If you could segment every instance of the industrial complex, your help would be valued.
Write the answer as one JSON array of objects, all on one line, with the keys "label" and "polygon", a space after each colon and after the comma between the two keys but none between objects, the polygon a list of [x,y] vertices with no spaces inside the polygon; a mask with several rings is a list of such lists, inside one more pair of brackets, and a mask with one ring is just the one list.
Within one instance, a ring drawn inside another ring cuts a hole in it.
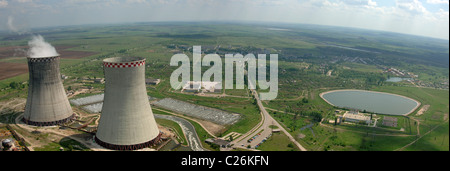
[{"label": "industrial complex", "polygon": [[[170,131],[164,128],[165,133],[161,131],[155,120],[146,91],[145,66],[145,58],[135,57],[121,57],[104,59],[103,66],[106,83],[103,94],[95,95],[87,100],[82,98],[80,99],[71,100],[74,106],[82,106],[88,104],[100,104],[101,115],[81,115],[73,110],[62,82],[62,78],[59,68],[60,56],[52,56],[54,57],[28,58],[29,76],[29,82],[28,95],[23,114],[16,118],[12,118],[17,125],[23,129],[28,130],[31,135],[40,135],[45,132],[52,133],[59,135],[69,135],[77,133],[69,130],[76,130],[88,133],[84,140],[78,139],[82,144],[93,150],[138,150],[155,146],[161,144],[163,140],[167,140]],[[7,125],[2,133],[1,139],[3,151],[32,150],[33,147],[28,148],[25,143],[26,139],[15,133],[11,127]]]},{"label": "industrial complex", "polygon": [[[24,36],[9,36],[0,34],[0,39],[9,41],[0,46],[0,151],[379,151],[448,150],[448,90],[430,89],[422,86],[417,81],[409,82],[404,80],[413,70],[416,75],[413,79],[429,83],[434,82],[434,87],[445,87],[449,76],[440,74],[423,77],[423,73],[410,68],[386,65],[381,59],[390,58],[388,50],[379,52],[387,56],[376,60],[376,57],[365,57],[369,51],[377,51],[375,47],[360,47],[355,45],[328,41],[325,37],[339,34],[330,30],[301,27],[278,31],[252,25],[235,25],[188,23],[172,24],[140,23],[130,25],[100,26],[73,28],[44,29],[36,33],[46,35],[54,43],[55,47],[44,41],[43,36],[33,36],[26,47]],[[303,29],[306,42],[295,43],[294,31]],[[371,44],[362,39],[348,40],[353,43]],[[276,99],[271,99],[263,96],[275,91]],[[242,35],[256,38],[241,41]],[[152,155],[163,160],[173,161],[158,155]],[[280,55],[278,59],[271,59],[272,54]],[[325,40],[309,41],[318,37]]]}]

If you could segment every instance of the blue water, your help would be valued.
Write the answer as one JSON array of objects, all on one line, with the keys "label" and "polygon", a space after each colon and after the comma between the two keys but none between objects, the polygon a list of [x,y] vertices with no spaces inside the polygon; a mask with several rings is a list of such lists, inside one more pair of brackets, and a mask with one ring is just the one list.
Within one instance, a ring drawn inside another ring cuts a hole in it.
[{"label": "blue water", "polygon": [[339,91],[331,92],[323,94],[323,98],[335,106],[355,109],[359,109],[361,111],[365,110],[376,113],[396,115],[403,115],[409,112],[417,106],[417,103],[411,99],[400,96],[395,95],[369,91],[347,90],[343,91]]}]

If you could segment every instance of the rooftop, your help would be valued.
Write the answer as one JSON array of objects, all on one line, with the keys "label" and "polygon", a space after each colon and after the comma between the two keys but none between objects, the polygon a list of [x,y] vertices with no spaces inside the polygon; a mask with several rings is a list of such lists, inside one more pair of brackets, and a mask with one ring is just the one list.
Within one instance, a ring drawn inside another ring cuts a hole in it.
[{"label": "rooftop", "polygon": [[366,116],[362,114],[357,113],[359,114],[357,114],[348,112],[344,114],[343,117],[345,118],[357,120],[370,120],[370,117],[368,116]]}]

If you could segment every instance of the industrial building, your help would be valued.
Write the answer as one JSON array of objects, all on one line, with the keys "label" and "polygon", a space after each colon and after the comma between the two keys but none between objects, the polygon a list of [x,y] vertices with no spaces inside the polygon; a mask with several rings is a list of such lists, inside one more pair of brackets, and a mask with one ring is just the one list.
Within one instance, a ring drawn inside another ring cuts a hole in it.
[{"label": "industrial building", "polygon": [[136,150],[148,147],[154,145],[160,141],[161,134],[158,128],[148,99],[145,82],[145,58],[135,57],[117,57],[103,60],[105,79],[106,79],[103,105],[97,130],[95,137],[95,142],[100,145],[106,148],[116,150]]},{"label": "industrial building", "polygon": [[64,123],[72,120],[75,116],[70,105],[64,88],[62,82],[59,67],[60,59],[59,55],[54,57],[28,58],[29,78],[28,96],[22,121],[27,124],[38,126],[50,126]]},{"label": "industrial building", "polygon": [[188,81],[183,87],[181,91],[184,92],[200,92],[201,88],[201,82],[199,81]]},{"label": "industrial building", "polygon": [[222,89],[222,85],[221,82],[202,81],[189,81],[187,82],[186,82],[181,91],[184,92],[205,92],[216,93],[220,93]]},{"label": "industrial building", "polygon": [[348,111],[350,112],[346,112],[343,116],[343,117],[346,123],[347,122],[352,122],[356,123],[365,122],[366,124],[370,124],[371,122],[370,116],[367,116],[358,112],[359,111]]}]

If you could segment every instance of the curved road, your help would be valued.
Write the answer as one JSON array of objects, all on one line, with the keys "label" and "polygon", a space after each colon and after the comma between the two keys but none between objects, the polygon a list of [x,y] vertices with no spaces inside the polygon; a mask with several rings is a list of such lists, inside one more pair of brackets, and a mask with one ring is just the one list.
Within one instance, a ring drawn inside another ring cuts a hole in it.
[{"label": "curved road", "polygon": [[[265,138],[269,136],[272,132],[270,126],[270,125],[274,125],[278,127],[290,140],[292,142],[302,151],[307,151],[307,149],[306,149],[302,146],[292,137],[290,133],[285,130],[284,127],[279,124],[276,120],[271,117],[264,107],[260,99],[256,90],[252,89],[251,88],[252,93],[257,101],[257,104],[261,112],[262,117],[262,121],[255,127],[250,131],[234,140],[231,144],[235,143],[236,147],[243,148],[247,147],[249,145],[252,147],[254,147],[258,144]],[[258,133],[259,135],[252,142],[248,143],[247,140],[257,135]]]},{"label": "curved road", "polygon": [[193,151],[204,151],[206,150],[202,148],[201,141],[198,136],[195,130],[195,127],[188,121],[184,119],[174,116],[168,115],[154,114],[155,119],[156,118],[170,120],[175,122],[180,125],[187,141],[188,141],[188,144]]}]

